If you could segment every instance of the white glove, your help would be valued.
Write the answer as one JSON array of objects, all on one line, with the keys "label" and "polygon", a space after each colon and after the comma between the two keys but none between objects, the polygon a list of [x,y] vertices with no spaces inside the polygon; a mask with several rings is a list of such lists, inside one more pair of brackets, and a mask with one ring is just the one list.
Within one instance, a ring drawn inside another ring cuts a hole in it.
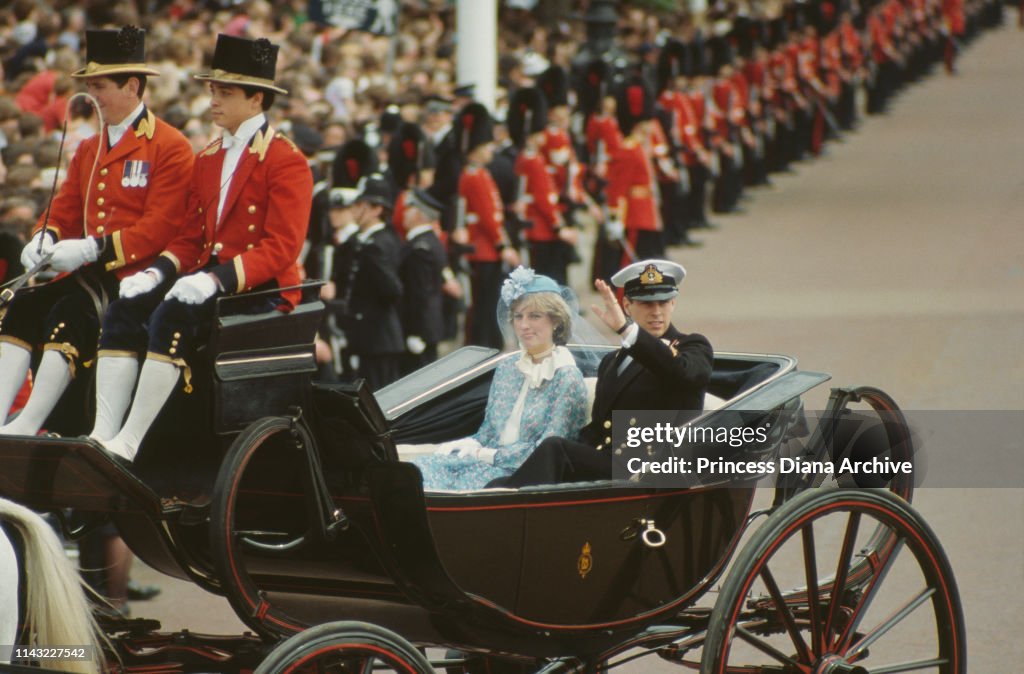
[{"label": "white glove", "polygon": [[71,239],[59,241],[53,246],[51,259],[49,265],[51,269],[60,272],[71,272],[82,266],[96,261],[99,253],[97,242],[92,237],[81,239]]},{"label": "white glove", "polygon": [[406,338],[406,346],[408,351],[413,354],[416,355],[422,354],[426,348],[426,344],[422,338],[418,336],[410,336]]},{"label": "white glove", "polygon": [[162,280],[163,275],[161,271],[155,268],[150,268],[144,271],[138,272],[121,280],[119,294],[121,298],[127,299],[135,297],[149,292],[156,288]]},{"label": "white glove", "polygon": [[[42,230],[30,239],[23,249],[20,259],[22,266],[27,270],[35,267],[44,256],[52,251],[54,246],[54,238],[52,232]],[[42,246],[40,250],[40,239],[42,239]]]},{"label": "white glove", "polygon": [[612,218],[605,223],[605,229],[608,239],[613,240],[622,240],[625,234],[625,228],[624,224],[620,219]]},{"label": "white glove", "polygon": [[196,305],[201,304],[214,295],[217,290],[217,283],[209,273],[199,272],[178,279],[166,296],[167,299],[176,299],[184,303]]}]

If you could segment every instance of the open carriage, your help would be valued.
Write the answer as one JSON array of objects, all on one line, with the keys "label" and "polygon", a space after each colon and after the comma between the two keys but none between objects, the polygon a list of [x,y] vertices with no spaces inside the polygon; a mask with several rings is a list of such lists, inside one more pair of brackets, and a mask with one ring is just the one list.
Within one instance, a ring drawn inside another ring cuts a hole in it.
[{"label": "open carriage", "polygon": [[[89,441],[53,437],[1,439],[0,495],[43,511],[71,508],[113,520],[133,552],[154,568],[224,596],[258,636],[220,637],[158,633],[151,621],[111,621],[105,625],[117,649],[109,662],[121,671],[270,672],[599,671],[646,654],[706,672],[878,673],[907,671],[966,672],[964,618],[951,568],[935,536],[908,503],[914,485],[909,477],[887,479],[873,488],[815,488],[822,479],[803,475],[774,490],[772,502],[755,511],[755,482],[715,481],[692,488],[606,481],[458,492],[424,492],[419,471],[396,454],[398,442],[433,442],[467,435],[479,427],[495,366],[510,355],[468,346],[378,392],[359,386],[315,386],[312,339],[322,308],[313,292],[291,315],[247,313],[245,297],[224,301],[201,368],[193,376],[196,390],[167,408],[129,473]],[[800,396],[830,377],[797,369],[795,360],[781,356],[717,353],[710,390],[721,402],[691,423],[771,423],[771,434],[757,450],[763,458],[791,454],[818,460],[854,450],[899,459],[912,457],[911,435],[892,399],[876,389],[834,389],[821,421],[808,429]],[[586,376],[593,376],[606,346],[570,346]],[[867,403],[869,413],[849,414],[853,402]]]}]

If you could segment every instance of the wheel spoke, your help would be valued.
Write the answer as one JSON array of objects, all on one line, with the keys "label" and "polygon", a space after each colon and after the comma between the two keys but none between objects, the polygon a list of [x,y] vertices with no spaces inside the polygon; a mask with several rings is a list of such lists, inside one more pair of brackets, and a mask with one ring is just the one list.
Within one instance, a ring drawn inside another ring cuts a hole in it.
[{"label": "wheel spoke", "polygon": [[848,652],[846,656],[848,659],[856,657],[882,636],[883,636],[908,616],[919,606],[932,597],[936,592],[935,588],[926,588],[895,612],[884,621],[861,638]]},{"label": "wheel spoke", "polygon": [[884,579],[893,565],[904,544],[903,539],[899,537],[889,548],[884,558],[879,564],[876,559],[872,564],[873,577],[867,588],[863,593],[848,623],[843,632],[837,640],[836,650],[844,653],[866,612],[867,608],[873,600]]},{"label": "wheel spoke", "polygon": [[782,620],[793,643],[799,652],[800,658],[807,663],[811,663],[813,658],[807,645],[796,626],[794,617],[783,597],[773,576],[766,563],[762,568],[760,574],[765,585],[775,605],[777,613]]},{"label": "wheel spoke", "polygon": [[831,591],[828,612],[826,618],[824,637],[826,647],[830,647],[832,643],[831,637],[833,628],[838,621],[840,605],[845,592],[845,587],[860,520],[860,512],[851,512],[849,516],[841,550]]},{"label": "wheel spoke", "polygon": [[799,663],[761,639],[748,630],[738,625],[735,628],[736,634],[744,641],[778,661],[784,664],[790,665],[800,671],[802,670]]},{"label": "wheel spoke", "polygon": [[807,590],[807,597],[812,637],[812,649],[815,654],[823,653],[824,647],[824,639],[821,630],[821,623],[818,616],[819,608],[818,601],[819,601],[816,557],[814,541],[813,523],[809,522],[801,529]]},{"label": "wheel spoke", "polygon": [[882,667],[871,667],[871,674],[896,674],[902,672],[909,672],[935,669],[943,666],[949,663],[949,659],[934,659],[930,660],[903,663]]}]

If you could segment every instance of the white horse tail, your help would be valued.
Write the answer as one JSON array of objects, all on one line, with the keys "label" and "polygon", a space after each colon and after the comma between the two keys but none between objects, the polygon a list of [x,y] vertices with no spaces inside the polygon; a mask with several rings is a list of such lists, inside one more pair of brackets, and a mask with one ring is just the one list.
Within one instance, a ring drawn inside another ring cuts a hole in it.
[{"label": "white horse tail", "polygon": [[27,586],[25,616],[30,643],[23,645],[44,647],[63,646],[89,646],[94,659],[90,661],[58,660],[48,661],[45,667],[62,671],[92,674],[106,669],[105,660],[99,646],[101,641],[106,641],[93,617],[83,583],[77,571],[68,559],[58,538],[48,524],[33,511],[5,499],[0,499],[0,518],[18,531],[24,543],[24,562]]}]

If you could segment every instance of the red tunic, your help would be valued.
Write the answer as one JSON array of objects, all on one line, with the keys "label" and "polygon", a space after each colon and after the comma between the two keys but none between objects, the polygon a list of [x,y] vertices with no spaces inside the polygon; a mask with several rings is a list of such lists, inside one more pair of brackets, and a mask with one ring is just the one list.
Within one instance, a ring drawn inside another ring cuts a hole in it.
[{"label": "red tunic", "polygon": [[610,160],[606,195],[609,206],[617,213],[627,230],[661,231],[661,225],[658,208],[653,190],[653,171],[650,165],[650,161],[643,146],[631,137],[627,137]]},{"label": "red tunic", "polygon": [[581,170],[568,133],[563,129],[549,126],[545,129],[543,142],[540,149],[550,172],[556,189],[559,195],[565,195],[571,202],[577,202],[581,200],[582,191],[581,178]]},{"label": "red tunic", "polygon": [[[60,239],[93,236],[100,240],[102,249],[99,259],[107,271],[115,271],[120,279],[148,266],[181,229],[183,198],[191,176],[194,158],[189,141],[178,131],[145,109],[137,121],[113,148],[107,149],[106,131],[82,141],[70,164],[66,179],[52,204],[47,228]],[[101,138],[104,145],[94,169],[94,163]],[[35,229],[39,229],[46,218],[44,212]]]},{"label": "red tunic", "polygon": [[533,226],[525,231],[527,239],[533,242],[548,242],[558,240],[557,227],[559,217],[558,202],[558,194],[541,154],[524,149],[517,158],[515,165],[515,173],[523,181],[524,191],[522,198],[527,202],[526,217]]},{"label": "red tunic", "polygon": [[458,191],[465,208],[465,221],[470,237],[470,244],[476,249],[466,257],[472,262],[495,262],[500,260],[500,249],[508,242],[504,229],[503,202],[493,179],[487,168],[467,165],[460,176]]},{"label": "red tunic", "polygon": [[[196,160],[188,203],[186,224],[181,234],[161,253],[179,270],[192,270],[204,267],[215,253],[218,264],[210,269],[228,294],[243,293],[275,279],[279,287],[296,286],[300,280],[297,262],[305,239],[311,208],[313,183],[312,174],[303,155],[290,140],[266,125],[254,137],[239,161],[229,187],[220,222],[216,222],[221,182],[221,170],[226,152],[220,148],[221,140],[217,139],[199,154]],[[293,307],[298,300],[298,291],[282,294]]]}]

